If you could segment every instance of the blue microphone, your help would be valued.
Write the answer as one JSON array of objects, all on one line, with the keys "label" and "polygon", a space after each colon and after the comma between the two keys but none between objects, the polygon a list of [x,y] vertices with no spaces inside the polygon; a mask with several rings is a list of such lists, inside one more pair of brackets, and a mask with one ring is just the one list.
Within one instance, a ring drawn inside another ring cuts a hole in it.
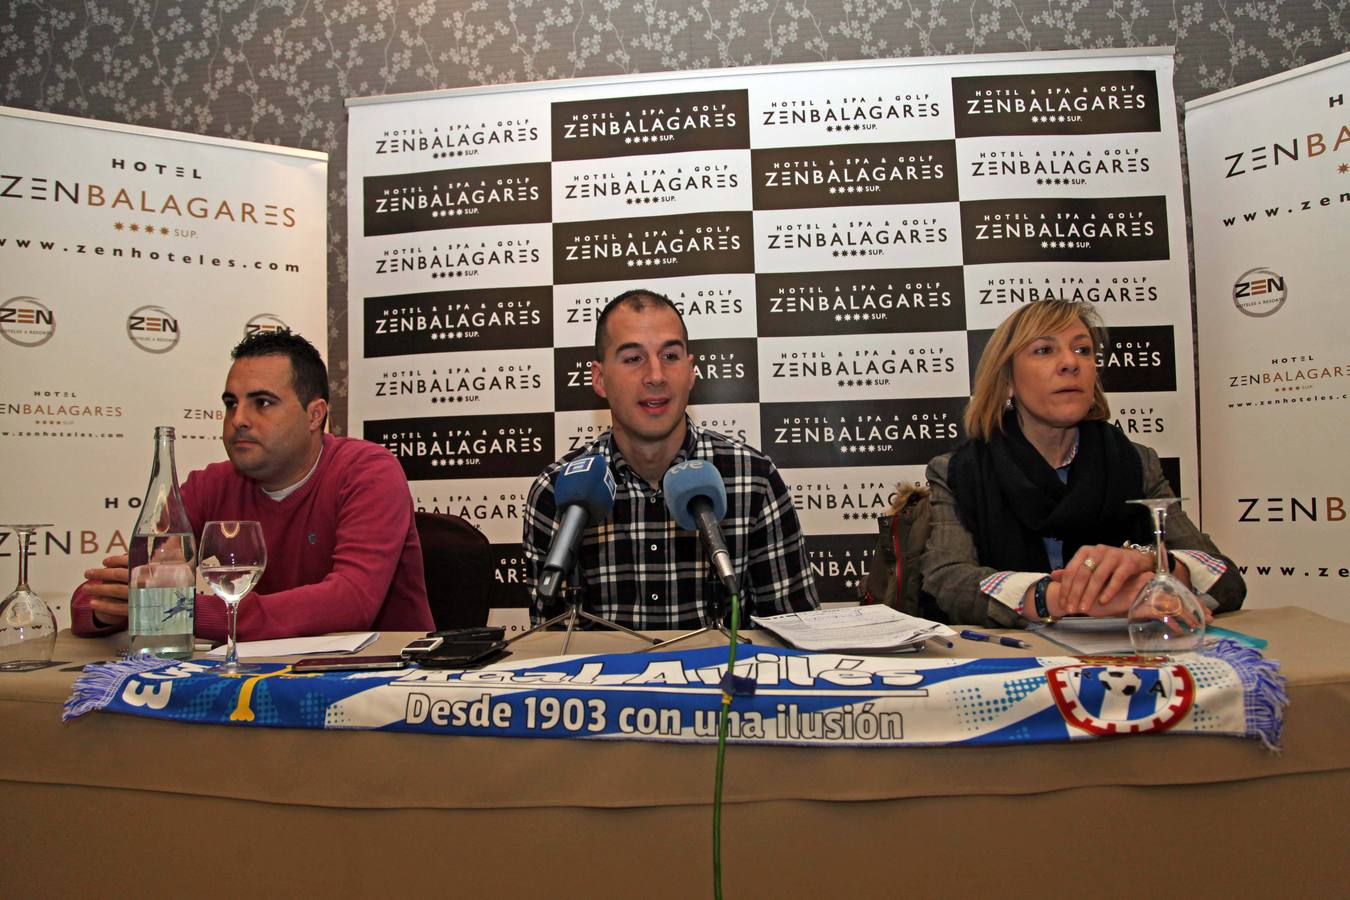
[{"label": "blue microphone", "polygon": [[663,489],[667,508],[681,529],[698,531],[719,577],[730,596],[737,596],[739,589],[729,551],[718,524],[726,513],[726,494],[722,476],[711,463],[698,459],[684,462],[670,468],[663,479]]},{"label": "blue microphone", "polygon": [[556,507],[561,514],[561,522],[543,564],[537,587],[540,598],[551,599],[555,596],[564,575],[570,570],[585,529],[606,519],[613,509],[616,487],[613,477],[604,458],[598,455],[586,455],[567,463],[560,472],[554,487]]}]

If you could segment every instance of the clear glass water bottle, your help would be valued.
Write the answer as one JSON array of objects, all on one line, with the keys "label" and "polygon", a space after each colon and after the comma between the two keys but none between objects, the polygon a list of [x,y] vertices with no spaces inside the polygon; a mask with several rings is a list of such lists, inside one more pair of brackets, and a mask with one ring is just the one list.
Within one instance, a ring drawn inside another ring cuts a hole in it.
[{"label": "clear glass water bottle", "polygon": [[155,428],[155,449],[148,487],[129,545],[129,654],[190,660],[194,647],[195,542],[191,524],[180,494],[174,455],[175,429],[167,425]]}]

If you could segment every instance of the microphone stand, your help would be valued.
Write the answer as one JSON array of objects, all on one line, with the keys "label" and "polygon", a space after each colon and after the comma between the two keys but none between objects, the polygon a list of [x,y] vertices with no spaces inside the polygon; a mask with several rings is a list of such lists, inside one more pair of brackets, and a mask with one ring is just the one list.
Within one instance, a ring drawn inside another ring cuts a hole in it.
[{"label": "microphone stand", "polygon": [[623,632],[653,645],[659,644],[659,640],[602,617],[592,614],[582,608],[582,589],[576,585],[580,582],[579,561],[575,561],[567,585],[562,591],[567,607],[565,611],[507,640],[508,645],[538,631],[544,630],[556,624],[566,621],[566,631],[561,654],[566,655],[574,631],[579,620],[585,619],[602,627]]},{"label": "microphone stand", "polygon": [[[652,647],[643,650],[660,650],[682,641],[712,632],[718,632],[726,638],[728,643],[732,642],[733,632],[726,627],[722,620],[722,616],[725,610],[725,602],[716,606],[711,617],[703,627],[657,643]],[[750,639],[736,633],[735,640],[740,643],[751,643]]]}]

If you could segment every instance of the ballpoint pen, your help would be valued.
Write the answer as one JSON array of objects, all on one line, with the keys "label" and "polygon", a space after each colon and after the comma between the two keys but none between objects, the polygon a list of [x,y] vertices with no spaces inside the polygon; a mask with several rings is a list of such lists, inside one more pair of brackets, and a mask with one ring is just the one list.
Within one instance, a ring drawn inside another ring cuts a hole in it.
[{"label": "ballpoint pen", "polygon": [[974,641],[985,642],[992,642],[1009,647],[1023,649],[1031,649],[1032,645],[1025,641],[1011,637],[987,634],[966,629],[962,629],[959,634],[961,638]]}]

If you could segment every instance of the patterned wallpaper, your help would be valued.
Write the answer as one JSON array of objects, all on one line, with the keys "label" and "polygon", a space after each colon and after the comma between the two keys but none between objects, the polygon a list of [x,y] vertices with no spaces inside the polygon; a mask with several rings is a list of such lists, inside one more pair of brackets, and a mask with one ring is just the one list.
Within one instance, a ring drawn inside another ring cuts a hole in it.
[{"label": "patterned wallpaper", "polygon": [[1175,45],[1178,101],[1188,100],[1347,51],[1350,0],[468,0],[181,0],[177,4],[146,0],[11,0],[0,14],[0,103],[9,106],[326,151],[330,154],[328,318],[334,431],[345,431],[347,394],[345,98],[489,84],[662,71],[913,56]]}]

